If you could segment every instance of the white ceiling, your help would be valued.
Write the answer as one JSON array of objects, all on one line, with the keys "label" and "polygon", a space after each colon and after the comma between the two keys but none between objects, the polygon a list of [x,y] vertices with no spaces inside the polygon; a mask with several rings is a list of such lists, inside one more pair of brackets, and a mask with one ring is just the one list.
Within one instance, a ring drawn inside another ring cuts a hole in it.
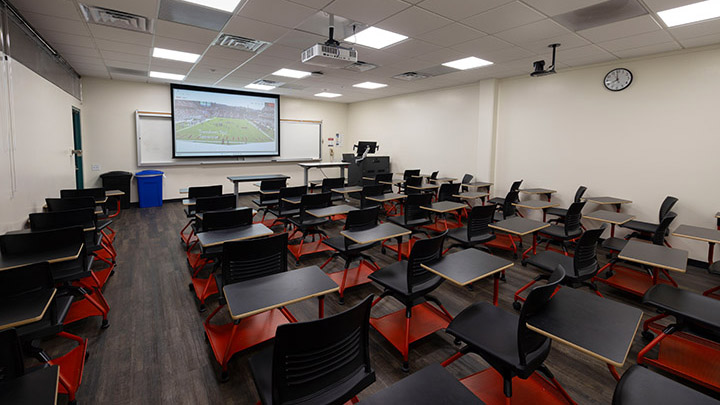
[{"label": "white ceiling", "polygon": [[[332,101],[352,102],[474,82],[482,79],[507,77],[530,73],[534,60],[545,59],[549,66],[551,54],[547,44],[558,42],[562,44],[558,51],[558,69],[657,53],[720,42],[720,19],[667,29],[657,16],[656,12],[694,2],[687,0],[638,0],[650,14],[575,32],[550,19],[556,15],[599,4],[602,0],[245,0],[220,32],[272,42],[272,45],[258,55],[211,45],[219,32],[157,19],[161,0],[87,0],[87,4],[141,15],[154,20],[154,35],[86,23],[76,0],[10,0],[29,22],[81,75],[132,81],[163,82],[143,76],[114,73],[112,67],[144,71],[154,70],[188,75],[184,83],[238,89],[258,79],[276,80],[293,85],[293,89],[277,88],[271,92],[295,97],[317,99],[313,94],[324,91],[344,94]],[[378,65],[377,69],[361,73],[301,64],[300,51],[327,38],[306,28],[320,11],[406,35],[410,39],[381,50],[356,46],[360,60]],[[445,62],[474,55],[495,63],[491,66],[409,82],[393,79],[393,75],[435,67]],[[202,58],[195,64],[151,58],[153,46],[202,54]],[[280,68],[323,72],[324,76],[295,79],[272,76]],[[353,84],[366,81],[385,83],[389,87],[373,90],[353,88]]]}]

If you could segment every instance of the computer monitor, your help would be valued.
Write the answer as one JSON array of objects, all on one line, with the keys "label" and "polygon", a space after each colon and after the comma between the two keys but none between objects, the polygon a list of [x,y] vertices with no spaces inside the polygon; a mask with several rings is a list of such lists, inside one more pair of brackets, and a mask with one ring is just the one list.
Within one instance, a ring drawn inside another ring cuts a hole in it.
[{"label": "computer monitor", "polygon": [[351,153],[343,153],[342,156],[342,161],[345,162],[351,163],[355,163],[355,155]]},{"label": "computer monitor", "polygon": [[357,152],[356,152],[358,157],[362,156],[365,152],[366,148],[368,151],[368,153],[375,153],[377,148],[377,142],[375,141],[359,141],[357,147]]}]

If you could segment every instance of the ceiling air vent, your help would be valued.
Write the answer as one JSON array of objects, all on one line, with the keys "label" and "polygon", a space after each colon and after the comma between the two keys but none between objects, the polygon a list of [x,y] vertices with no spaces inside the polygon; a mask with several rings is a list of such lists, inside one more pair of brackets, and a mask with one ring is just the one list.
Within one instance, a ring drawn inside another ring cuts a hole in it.
[{"label": "ceiling air vent", "polygon": [[412,81],[424,79],[425,79],[431,76],[414,72],[408,72],[404,73],[393,76],[394,79],[396,79],[408,81]]},{"label": "ceiling air vent", "polygon": [[273,81],[271,80],[261,79],[254,82],[253,81],[254,84],[268,86],[279,87],[285,85],[285,83],[283,82]]},{"label": "ceiling air vent", "polygon": [[153,29],[152,20],[145,17],[116,10],[107,9],[105,8],[80,4],[81,10],[87,22],[95,24],[107,26],[145,33],[152,33]]},{"label": "ceiling air vent", "polygon": [[378,66],[370,63],[359,61],[345,67],[344,68],[344,69],[352,71],[361,73],[367,71],[377,68]]},{"label": "ceiling air vent", "polygon": [[256,52],[271,44],[268,42],[242,37],[225,34],[221,34],[215,43],[217,45],[233,49],[250,52]]}]

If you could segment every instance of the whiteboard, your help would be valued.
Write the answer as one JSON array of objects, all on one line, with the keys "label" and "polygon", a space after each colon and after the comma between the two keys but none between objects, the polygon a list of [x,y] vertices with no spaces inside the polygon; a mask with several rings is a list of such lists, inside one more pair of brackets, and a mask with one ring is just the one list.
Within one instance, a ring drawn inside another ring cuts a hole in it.
[{"label": "whiteboard", "polygon": [[139,166],[159,166],[182,165],[249,163],[275,162],[284,161],[321,161],[322,121],[280,119],[280,156],[270,157],[197,158],[189,158],[173,159],[172,154],[172,117],[171,113],[159,112],[136,111],[137,160]]}]

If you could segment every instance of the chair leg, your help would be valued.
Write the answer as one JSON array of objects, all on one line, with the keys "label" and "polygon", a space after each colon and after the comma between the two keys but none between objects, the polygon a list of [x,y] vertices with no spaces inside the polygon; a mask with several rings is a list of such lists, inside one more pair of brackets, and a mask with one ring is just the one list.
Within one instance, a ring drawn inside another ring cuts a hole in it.
[{"label": "chair leg", "polygon": [[409,372],[409,340],[410,328],[412,312],[412,307],[408,307],[406,310],[405,335],[405,339],[403,351],[403,360],[402,371],[406,373]]}]

